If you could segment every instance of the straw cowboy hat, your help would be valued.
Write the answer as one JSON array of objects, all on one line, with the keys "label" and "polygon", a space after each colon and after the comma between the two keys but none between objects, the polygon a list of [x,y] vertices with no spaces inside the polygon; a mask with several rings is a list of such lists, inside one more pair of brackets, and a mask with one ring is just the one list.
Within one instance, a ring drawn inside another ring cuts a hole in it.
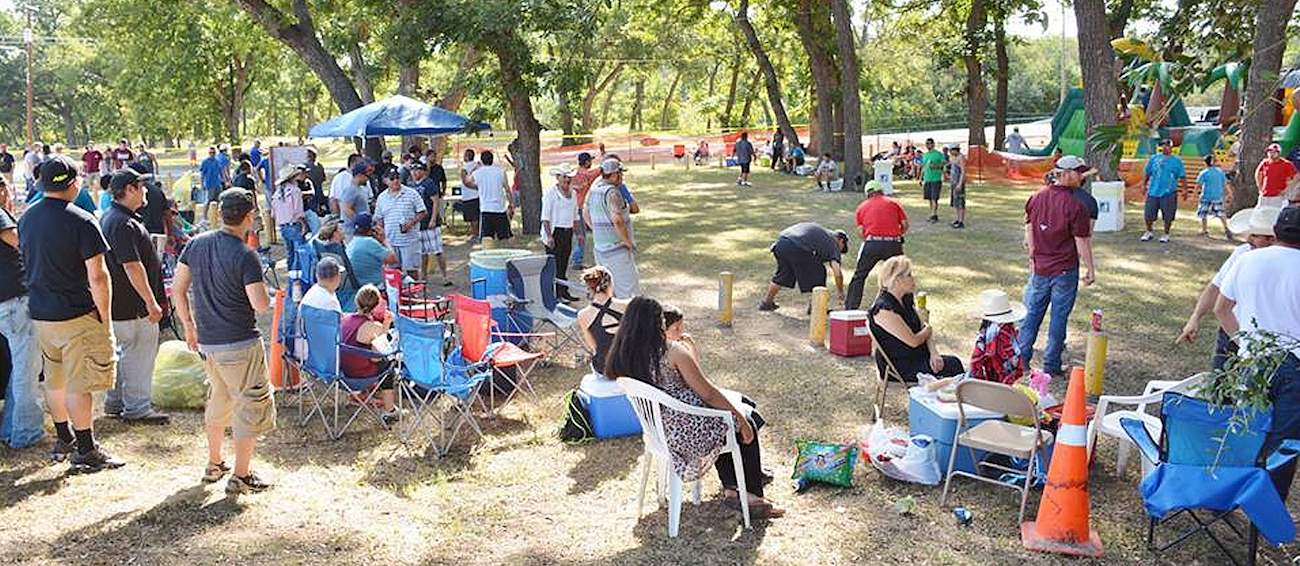
[{"label": "straw cowboy hat", "polygon": [[997,323],[1010,323],[1022,320],[1026,314],[1026,308],[1022,302],[1010,300],[1008,295],[1004,291],[992,289],[982,291],[980,298],[980,315],[982,319]]},{"label": "straw cowboy hat", "polygon": [[553,167],[549,170],[549,174],[553,176],[557,176],[572,177],[576,175],[576,171],[571,164],[565,163]]},{"label": "straw cowboy hat", "polygon": [[1228,223],[1229,230],[1234,234],[1274,236],[1274,226],[1281,211],[1279,207],[1267,206],[1257,206],[1252,208],[1239,211],[1231,217]]},{"label": "straw cowboy hat", "polygon": [[308,168],[303,164],[296,164],[286,168],[282,171],[280,177],[275,181],[276,185],[281,184],[289,180],[299,173],[303,173],[308,171]]}]

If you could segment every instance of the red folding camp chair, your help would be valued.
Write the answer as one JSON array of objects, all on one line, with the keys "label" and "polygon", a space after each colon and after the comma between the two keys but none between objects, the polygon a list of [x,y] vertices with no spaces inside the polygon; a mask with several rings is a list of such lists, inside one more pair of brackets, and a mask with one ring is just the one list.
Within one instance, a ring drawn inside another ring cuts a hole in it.
[{"label": "red folding camp chair", "polygon": [[[509,402],[521,388],[536,399],[536,394],[528,380],[529,374],[546,355],[541,352],[530,352],[512,342],[507,338],[542,338],[553,336],[553,333],[521,333],[501,332],[491,315],[491,306],[489,302],[455,294],[450,297],[453,306],[454,318],[459,338],[461,355],[467,364],[491,366],[492,372],[489,385],[489,414],[496,415],[495,394],[499,378],[511,387],[511,391],[503,401],[503,405]],[[516,375],[513,380],[509,372],[512,367]]]},{"label": "red folding camp chair", "polygon": [[389,309],[393,312],[405,317],[426,322],[443,318],[449,312],[447,299],[440,296],[428,296],[428,289],[423,282],[406,283],[403,273],[398,269],[384,268],[383,273]]}]

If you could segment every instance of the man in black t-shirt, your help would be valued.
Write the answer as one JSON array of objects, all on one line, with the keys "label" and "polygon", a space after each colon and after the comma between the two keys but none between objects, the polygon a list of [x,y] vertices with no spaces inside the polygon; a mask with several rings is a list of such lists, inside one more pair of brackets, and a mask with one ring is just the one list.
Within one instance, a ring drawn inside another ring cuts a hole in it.
[{"label": "man in black t-shirt", "polygon": [[146,190],[146,200],[138,212],[140,219],[149,234],[165,235],[165,212],[168,207],[167,196],[157,178],[151,173],[146,165],[138,161],[129,165],[128,169],[133,170],[139,178],[141,185]]},{"label": "man in black t-shirt", "polygon": [[3,419],[0,423],[0,440],[14,450],[37,444],[44,436],[44,412],[38,402],[39,395],[38,380],[40,365],[39,351],[33,342],[33,326],[29,311],[24,269],[19,248],[18,222],[9,212],[13,196],[6,179],[0,176],[0,334],[7,343],[10,362],[9,375],[0,377],[0,382],[7,381]]},{"label": "man in black t-shirt", "polygon": [[[254,493],[271,487],[249,469],[258,436],[274,429],[276,410],[266,371],[264,347],[257,327],[256,314],[271,309],[258,255],[243,244],[256,219],[254,192],[240,188],[229,188],[219,195],[219,208],[222,226],[193,238],[181,253],[172,286],[177,317],[184,326],[187,345],[207,357],[205,367],[210,385],[205,411],[205,426],[209,452],[203,482],[215,482],[231,471],[226,488],[228,494]],[[232,471],[221,456],[226,427],[232,427],[235,451],[235,463]]]},{"label": "man in black t-shirt", "polygon": [[15,158],[13,154],[9,152],[7,144],[0,143],[0,176],[6,181],[8,185],[12,187],[13,179],[12,177],[14,168]]},{"label": "man in black t-shirt", "polygon": [[29,307],[43,359],[47,402],[59,437],[51,454],[58,461],[70,455],[74,472],[91,472],[123,466],[124,462],[111,456],[96,445],[92,427],[92,393],[110,389],[116,372],[115,342],[111,329],[111,288],[104,257],[108,247],[94,217],[72,203],[79,190],[76,165],[65,156],[56,155],[42,165],[40,181],[47,198],[28,208],[20,220],[19,234],[29,296]]},{"label": "man in black t-shirt", "polygon": [[[422,268],[422,277],[427,279],[431,271],[430,260],[435,258],[445,286],[452,286],[452,282],[448,279],[441,235],[442,217],[442,199],[445,195],[446,178],[444,172],[441,184],[429,177],[427,165],[417,159],[409,166],[411,185],[419,194],[428,213],[420,222],[420,240],[423,257]],[[443,170],[439,167],[439,173]]]},{"label": "man in black t-shirt", "polygon": [[147,192],[145,186],[151,177],[136,171],[137,162],[113,175],[109,185],[113,201],[100,220],[101,229],[111,248],[106,257],[112,285],[112,327],[120,353],[115,386],[108,391],[105,403],[105,413],[134,423],[165,424],[169,419],[168,415],[155,411],[151,404],[152,380],[155,359],[158,351],[159,322],[164,314],[165,298],[160,260],[142,218],[136,211],[146,207]]},{"label": "man in black t-shirt", "polygon": [[845,297],[841,264],[841,255],[847,251],[848,237],[844,231],[838,230],[831,231],[814,222],[803,222],[791,226],[782,231],[777,240],[770,248],[777,262],[777,270],[769,285],[768,293],[758,307],[759,311],[772,311],[780,307],[774,301],[781,287],[792,288],[797,284],[802,293],[809,293],[816,287],[824,287],[826,282],[826,263],[831,264],[837,289],[839,302],[843,303]]}]

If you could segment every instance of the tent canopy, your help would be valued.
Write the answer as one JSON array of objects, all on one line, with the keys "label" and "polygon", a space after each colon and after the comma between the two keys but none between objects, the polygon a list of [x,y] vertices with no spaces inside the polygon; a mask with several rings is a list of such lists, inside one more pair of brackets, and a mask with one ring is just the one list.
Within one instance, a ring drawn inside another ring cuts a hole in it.
[{"label": "tent canopy", "polygon": [[313,126],[309,131],[309,137],[372,137],[390,135],[443,135],[489,128],[487,124],[474,121],[455,113],[401,95],[397,95],[362,107]]}]

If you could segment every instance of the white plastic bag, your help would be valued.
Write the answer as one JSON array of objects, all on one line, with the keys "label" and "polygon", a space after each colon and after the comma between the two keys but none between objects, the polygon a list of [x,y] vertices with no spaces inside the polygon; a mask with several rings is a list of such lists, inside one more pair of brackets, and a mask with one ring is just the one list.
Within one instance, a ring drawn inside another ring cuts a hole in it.
[{"label": "white plastic bag", "polygon": [[870,428],[863,443],[862,449],[873,466],[886,476],[902,481],[927,485],[938,485],[942,478],[935,450],[934,439],[927,435],[909,436],[907,432],[900,428],[887,426],[883,421],[879,421]]}]

